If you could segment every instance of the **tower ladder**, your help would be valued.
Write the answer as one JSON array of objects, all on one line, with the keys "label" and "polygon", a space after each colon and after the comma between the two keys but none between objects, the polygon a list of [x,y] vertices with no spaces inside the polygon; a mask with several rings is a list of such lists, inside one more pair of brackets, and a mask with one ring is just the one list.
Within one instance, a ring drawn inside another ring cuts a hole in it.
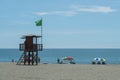
[{"label": "tower ladder", "polygon": [[17,65],[19,65],[23,62],[24,58],[24,54],[26,53],[23,52],[17,63]]}]

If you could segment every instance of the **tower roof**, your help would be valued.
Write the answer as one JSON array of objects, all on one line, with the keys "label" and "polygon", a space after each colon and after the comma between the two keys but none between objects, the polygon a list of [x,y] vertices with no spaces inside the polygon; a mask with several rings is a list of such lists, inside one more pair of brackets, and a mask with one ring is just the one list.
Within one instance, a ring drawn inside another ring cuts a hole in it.
[{"label": "tower roof", "polygon": [[31,37],[34,38],[32,37],[39,38],[43,36],[35,35],[29,34],[31,35],[24,35],[20,38],[23,39],[25,39],[27,37]]}]

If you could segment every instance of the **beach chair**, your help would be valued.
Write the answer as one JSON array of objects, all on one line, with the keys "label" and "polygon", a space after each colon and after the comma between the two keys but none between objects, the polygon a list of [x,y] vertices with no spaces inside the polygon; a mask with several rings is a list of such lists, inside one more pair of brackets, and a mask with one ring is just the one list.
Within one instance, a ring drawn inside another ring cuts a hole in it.
[{"label": "beach chair", "polygon": [[92,64],[96,64],[96,62],[94,61],[92,61]]}]

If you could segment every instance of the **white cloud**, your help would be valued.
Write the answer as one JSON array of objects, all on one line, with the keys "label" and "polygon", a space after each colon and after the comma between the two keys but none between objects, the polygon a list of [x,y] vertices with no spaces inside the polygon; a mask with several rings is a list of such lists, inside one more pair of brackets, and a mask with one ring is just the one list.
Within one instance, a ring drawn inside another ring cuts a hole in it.
[{"label": "white cloud", "polygon": [[82,12],[87,12],[100,13],[107,13],[114,12],[117,10],[110,8],[112,7],[104,6],[82,6],[76,5],[72,5],[70,8],[70,10],[58,11],[60,10],[56,11],[42,12],[36,12],[34,13],[41,16],[48,15],[60,15],[69,16],[73,16],[78,14]]},{"label": "white cloud", "polygon": [[52,13],[62,15],[69,16],[73,16],[79,13],[75,12],[77,11],[71,11],[73,10],[69,11],[56,11]]},{"label": "white cloud", "polygon": [[43,16],[41,15],[46,15],[50,13],[48,12],[36,12],[35,14],[39,15]]},{"label": "white cloud", "polygon": [[71,7],[71,8],[79,12],[92,12],[105,13],[115,12],[117,10],[110,8],[112,7],[104,6],[83,6],[85,7],[81,6],[76,6],[78,5],[74,6],[76,5],[72,6]]},{"label": "white cloud", "polygon": [[46,12],[36,12],[35,14],[42,16],[47,15],[62,15],[69,16],[73,16],[77,14],[79,14],[75,11],[69,10],[71,11],[58,11]]}]

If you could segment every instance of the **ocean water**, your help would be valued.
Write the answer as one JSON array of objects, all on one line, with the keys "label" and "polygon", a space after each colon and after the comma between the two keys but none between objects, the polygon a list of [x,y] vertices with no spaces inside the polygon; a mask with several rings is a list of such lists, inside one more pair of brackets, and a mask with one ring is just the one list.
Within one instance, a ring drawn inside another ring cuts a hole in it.
[{"label": "ocean water", "polygon": [[[64,57],[71,56],[73,57],[75,62],[78,64],[90,64],[93,59],[93,58],[98,57],[102,57],[106,59],[106,63],[109,64],[120,64],[120,49],[44,49],[43,51],[39,52],[39,56],[41,60],[41,63],[53,63],[53,64],[57,63],[57,58],[61,58],[60,59]],[[17,62],[20,57],[22,53],[22,51],[20,51],[17,49],[0,49],[0,62],[11,62],[12,58],[13,59]]]}]

